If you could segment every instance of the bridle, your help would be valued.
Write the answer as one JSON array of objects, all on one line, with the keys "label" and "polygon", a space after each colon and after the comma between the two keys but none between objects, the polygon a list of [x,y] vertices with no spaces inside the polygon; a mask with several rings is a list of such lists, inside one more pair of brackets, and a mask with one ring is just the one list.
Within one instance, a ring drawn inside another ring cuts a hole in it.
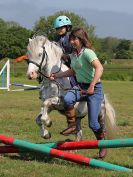
[{"label": "bridle", "polygon": [[[48,56],[44,46],[43,47],[43,52],[42,59],[39,65],[37,62],[36,62],[29,59],[28,62],[29,65],[31,63],[35,65],[39,68],[38,72],[41,74],[42,73],[40,73],[42,69],[42,65],[45,59],[46,59],[46,63],[47,65]],[[50,78],[48,76],[44,75],[45,78]]]},{"label": "bridle", "polygon": [[[47,65],[48,57],[48,55],[46,51],[44,45],[43,48],[43,52],[42,59],[39,65],[38,63],[37,63],[29,59],[28,62],[29,63],[31,63],[35,65],[39,68],[38,71],[38,73],[44,77],[45,78],[51,81],[52,82],[55,82],[58,88],[59,87],[62,89],[67,91],[68,90],[73,90],[80,91],[80,89],[72,88],[64,88],[64,87],[61,83],[56,80],[52,80],[52,81],[49,79],[49,76],[43,73],[42,72],[42,65],[44,61],[45,60],[46,60],[46,64],[44,65]],[[61,63],[58,71],[57,71],[52,74],[58,73],[61,69],[62,64],[62,60],[61,59]]]}]

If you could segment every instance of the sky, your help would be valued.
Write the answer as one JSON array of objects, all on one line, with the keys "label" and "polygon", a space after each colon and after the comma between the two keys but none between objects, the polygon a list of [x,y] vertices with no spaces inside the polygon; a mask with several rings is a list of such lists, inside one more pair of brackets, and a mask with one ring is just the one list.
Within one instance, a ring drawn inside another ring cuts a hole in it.
[{"label": "sky", "polygon": [[110,36],[114,37],[130,39],[133,40],[133,0],[65,0],[67,1],[59,0],[20,0],[0,0],[0,18],[1,18],[6,21],[14,21],[27,28],[32,29],[35,23],[41,16],[45,16],[54,15],[55,12],[65,10],[72,12],[85,18],[89,25],[91,25],[95,26],[95,33],[100,37],[105,37]]}]

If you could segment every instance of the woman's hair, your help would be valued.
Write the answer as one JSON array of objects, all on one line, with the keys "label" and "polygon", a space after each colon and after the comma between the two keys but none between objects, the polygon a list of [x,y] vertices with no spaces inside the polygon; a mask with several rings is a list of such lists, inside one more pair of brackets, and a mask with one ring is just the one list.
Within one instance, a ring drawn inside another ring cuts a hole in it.
[{"label": "woman's hair", "polygon": [[83,46],[83,47],[88,48],[94,50],[94,48],[93,48],[90,40],[86,31],[82,28],[78,27],[79,28],[74,28],[71,32],[70,37],[69,35],[69,40],[71,40],[73,38],[78,38],[81,42]]}]

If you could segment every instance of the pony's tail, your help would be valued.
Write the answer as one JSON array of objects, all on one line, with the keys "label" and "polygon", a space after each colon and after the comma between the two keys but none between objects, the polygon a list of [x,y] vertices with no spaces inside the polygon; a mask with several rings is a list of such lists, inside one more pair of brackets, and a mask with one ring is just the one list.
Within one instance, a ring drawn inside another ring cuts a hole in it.
[{"label": "pony's tail", "polygon": [[115,111],[108,99],[106,95],[104,95],[105,104],[106,116],[105,122],[107,130],[107,139],[112,139],[116,138],[116,137],[118,133],[118,128],[116,122],[116,116]]}]

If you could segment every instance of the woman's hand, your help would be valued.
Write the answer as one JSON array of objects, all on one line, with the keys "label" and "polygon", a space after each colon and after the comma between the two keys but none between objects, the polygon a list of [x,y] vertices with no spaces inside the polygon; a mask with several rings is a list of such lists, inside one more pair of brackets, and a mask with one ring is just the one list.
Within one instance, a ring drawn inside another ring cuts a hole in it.
[{"label": "woman's hand", "polygon": [[89,88],[87,90],[87,94],[91,94],[90,95],[94,93],[94,87],[95,85],[94,84],[90,84]]},{"label": "woman's hand", "polygon": [[49,78],[51,80],[55,80],[56,78],[55,74],[51,74]]}]

